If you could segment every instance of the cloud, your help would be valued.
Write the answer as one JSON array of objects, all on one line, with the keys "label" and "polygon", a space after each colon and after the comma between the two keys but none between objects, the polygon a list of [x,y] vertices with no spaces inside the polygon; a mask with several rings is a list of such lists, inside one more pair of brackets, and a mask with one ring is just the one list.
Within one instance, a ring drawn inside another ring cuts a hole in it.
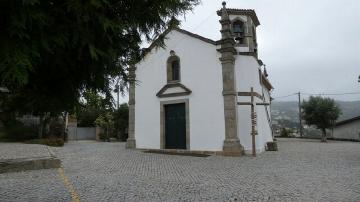
[{"label": "cloud", "polygon": [[[357,82],[357,78],[360,73],[360,1],[356,0],[270,0],[230,0],[226,2],[228,8],[248,8],[255,9],[261,24],[257,29],[259,48],[259,56],[267,66],[270,78],[275,87],[274,97],[285,95],[299,91],[311,93],[327,93],[360,92],[360,83]],[[194,12],[188,14],[182,24],[182,28],[216,40],[220,38],[220,29],[219,18],[215,11],[221,8],[221,1],[203,0],[202,4],[195,8]],[[355,95],[339,96],[333,97],[342,100],[360,100],[360,94]]]}]

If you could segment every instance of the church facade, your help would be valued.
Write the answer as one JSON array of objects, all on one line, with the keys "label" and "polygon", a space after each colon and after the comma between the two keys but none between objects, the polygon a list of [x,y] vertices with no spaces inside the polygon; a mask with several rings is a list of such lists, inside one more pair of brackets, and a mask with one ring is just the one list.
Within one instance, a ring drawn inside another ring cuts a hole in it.
[{"label": "church facade", "polygon": [[130,82],[129,99],[129,137],[127,141],[127,148],[185,150],[193,152],[213,152],[225,155],[240,155],[244,153],[261,152],[265,150],[266,143],[273,141],[270,116],[270,107],[272,86],[267,78],[267,73],[257,55],[256,27],[260,24],[254,10],[236,9],[227,9],[223,3],[223,8],[216,13],[220,16],[221,31],[222,38],[217,41],[212,40],[178,28],[165,31],[165,48],[156,48],[151,45],[143,59],[130,70],[130,75],[136,82]]}]

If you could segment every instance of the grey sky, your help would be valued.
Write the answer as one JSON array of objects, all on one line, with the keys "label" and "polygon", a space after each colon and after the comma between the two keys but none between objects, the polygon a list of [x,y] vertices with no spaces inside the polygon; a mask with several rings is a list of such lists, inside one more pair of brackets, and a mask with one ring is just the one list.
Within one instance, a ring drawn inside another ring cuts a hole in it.
[{"label": "grey sky", "polygon": [[[327,93],[360,92],[360,83],[356,82],[360,71],[360,0],[227,0],[227,8],[240,8],[255,9],[261,24],[258,28],[259,57],[267,66],[271,81],[275,87],[273,97],[283,96],[299,91],[309,93]],[[221,0],[204,0],[192,13],[188,13],[182,23],[181,27],[187,30],[215,40],[220,39],[220,30],[219,18],[215,13],[221,6]],[[355,95],[337,96],[333,98],[344,100],[360,100],[360,94]],[[295,97],[280,100],[294,100]]]},{"label": "grey sky", "polygon": [[[273,97],[288,95],[299,91],[307,93],[331,93],[360,92],[360,85],[357,81],[360,71],[360,0],[227,0],[227,8],[238,8],[255,9],[261,24],[257,29],[259,49],[259,57],[267,66],[270,80],[275,87]],[[202,0],[202,4],[196,7],[193,12],[189,12],[182,21],[181,28],[215,40],[220,39],[220,29],[219,18],[216,14],[217,10],[221,8],[221,0]],[[360,100],[360,94],[355,95],[329,96],[341,100]],[[287,98],[279,98],[278,101],[295,100],[295,95]]]}]

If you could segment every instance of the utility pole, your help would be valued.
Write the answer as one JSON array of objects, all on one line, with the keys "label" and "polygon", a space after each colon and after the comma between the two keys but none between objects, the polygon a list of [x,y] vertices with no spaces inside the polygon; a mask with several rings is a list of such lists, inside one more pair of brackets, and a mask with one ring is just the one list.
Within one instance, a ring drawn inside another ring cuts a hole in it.
[{"label": "utility pole", "polygon": [[302,120],[301,105],[301,95],[299,91],[298,94],[298,99],[299,115],[299,131],[301,139],[303,137],[303,133]]}]

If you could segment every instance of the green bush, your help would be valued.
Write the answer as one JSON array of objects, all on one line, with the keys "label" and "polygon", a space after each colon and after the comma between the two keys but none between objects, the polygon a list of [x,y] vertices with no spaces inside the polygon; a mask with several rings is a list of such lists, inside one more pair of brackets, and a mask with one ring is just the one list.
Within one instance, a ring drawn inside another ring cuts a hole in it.
[{"label": "green bush", "polygon": [[24,126],[21,122],[16,120],[12,120],[3,125],[5,126],[2,133],[3,133],[1,138],[4,139],[18,141],[30,140],[31,139],[37,138],[37,133],[38,131],[36,127],[30,126]]},{"label": "green bush", "polygon": [[106,134],[107,133],[99,133],[99,136],[100,140],[107,140],[108,138]]},{"label": "green bush", "polygon": [[128,137],[127,130],[128,126],[128,122],[129,116],[128,118],[129,112],[128,105],[125,103],[120,105],[119,109],[118,109],[113,112],[114,126],[114,131],[116,131],[114,134],[118,139],[122,141],[126,141]]},{"label": "green bush", "polygon": [[30,144],[40,144],[49,146],[60,147],[64,145],[64,140],[59,138],[55,139],[34,139],[26,141],[25,142],[25,143]]},{"label": "green bush", "polygon": [[291,133],[294,132],[290,129],[284,128],[282,128],[280,134],[281,137],[291,137]]},{"label": "green bush", "polygon": [[44,139],[46,140],[43,144],[50,146],[57,147],[62,147],[64,144],[64,140],[59,138],[55,138],[57,139]]},{"label": "green bush", "polygon": [[61,140],[64,136],[65,126],[62,120],[55,118],[50,122],[49,129],[49,137],[52,138],[61,138]]}]

